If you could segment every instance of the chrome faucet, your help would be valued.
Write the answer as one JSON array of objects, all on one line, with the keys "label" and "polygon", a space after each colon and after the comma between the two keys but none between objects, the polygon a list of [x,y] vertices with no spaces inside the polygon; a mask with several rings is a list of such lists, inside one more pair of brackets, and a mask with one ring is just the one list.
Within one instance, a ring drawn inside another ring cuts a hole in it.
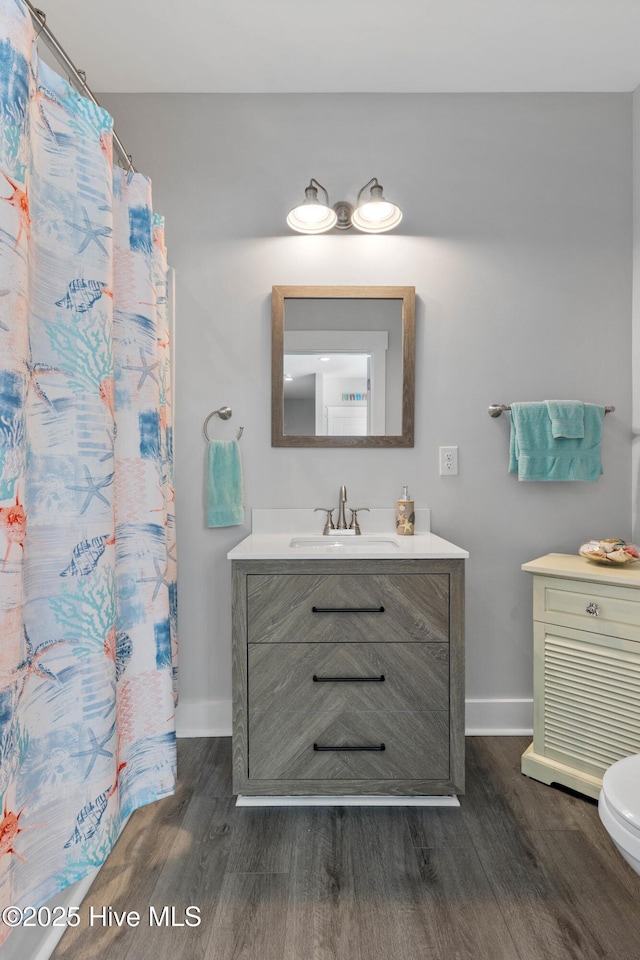
[{"label": "chrome faucet", "polygon": [[313,512],[326,512],[326,517],[325,524],[323,530],[323,535],[328,536],[335,527],[333,521],[333,508],[315,508]]},{"label": "chrome faucet", "polygon": [[346,488],[343,484],[340,488],[339,496],[338,519],[336,529],[340,530],[344,530],[348,529],[345,514],[345,505],[347,502],[347,495]]},{"label": "chrome faucet", "polygon": [[339,494],[338,517],[337,524],[334,525],[333,518],[333,510],[336,508],[315,508],[315,511],[321,511],[326,513],[326,518],[323,530],[323,535],[327,536],[336,531],[340,531],[340,535],[350,534],[352,530],[354,535],[361,535],[361,531],[357,517],[357,512],[369,512],[369,508],[349,508],[351,511],[351,519],[349,524],[347,524],[345,513],[345,509],[347,502],[347,496],[346,487],[342,484]]},{"label": "chrome faucet", "polygon": [[361,529],[357,517],[357,513],[362,511],[370,512],[370,508],[351,508],[351,521],[348,529],[354,529],[356,536],[361,534]]}]

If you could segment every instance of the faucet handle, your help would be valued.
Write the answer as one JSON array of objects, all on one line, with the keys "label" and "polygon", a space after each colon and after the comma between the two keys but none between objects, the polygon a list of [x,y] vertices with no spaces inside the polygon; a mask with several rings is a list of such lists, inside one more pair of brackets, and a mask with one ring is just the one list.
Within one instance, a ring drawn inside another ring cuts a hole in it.
[{"label": "faucet handle", "polygon": [[361,530],[357,518],[357,513],[360,511],[365,512],[370,512],[370,508],[350,508],[351,512],[351,521],[349,525],[349,529],[354,529],[356,535],[361,535]]},{"label": "faucet handle", "polygon": [[335,529],[333,521],[333,508],[314,508],[314,512],[322,511],[327,513],[325,524],[323,531],[323,535],[328,535],[331,530]]}]

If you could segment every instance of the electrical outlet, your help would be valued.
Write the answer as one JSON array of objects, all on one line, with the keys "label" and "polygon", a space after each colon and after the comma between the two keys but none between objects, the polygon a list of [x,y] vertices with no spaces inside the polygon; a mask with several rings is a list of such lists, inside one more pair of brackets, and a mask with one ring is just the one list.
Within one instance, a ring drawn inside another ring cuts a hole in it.
[{"label": "electrical outlet", "polygon": [[458,475],[458,446],[439,446],[439,473],[443,476],[453,476]]}]

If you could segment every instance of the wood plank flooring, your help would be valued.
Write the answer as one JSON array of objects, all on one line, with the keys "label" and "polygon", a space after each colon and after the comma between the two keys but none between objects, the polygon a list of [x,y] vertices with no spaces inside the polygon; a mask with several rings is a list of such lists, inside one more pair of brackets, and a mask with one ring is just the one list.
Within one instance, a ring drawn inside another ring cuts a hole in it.
[{"label": "wood plank flooring", "polygon": [[[530,741],[525,738],[467,738],[467,791],[459,808],[236,808],[231,792],[230,739],[179,740],[179,784],[176,795],[135,812],[83,904],[81,926],[66,932],[52,958],[58,960],[278,960],[640,960],[640,879],[619,856],[600,823],[595,802],[558,788],[546,786],[519,774],[520,756]],[[203,922],[198,926],[153,926],[148,922],[151,904],[160,916],[163,906],[175,907],[175,921],[185,922],[184,908],[197,905]],[[120,928],[89,920],[104,907],[141,913],[140,926]]]}]

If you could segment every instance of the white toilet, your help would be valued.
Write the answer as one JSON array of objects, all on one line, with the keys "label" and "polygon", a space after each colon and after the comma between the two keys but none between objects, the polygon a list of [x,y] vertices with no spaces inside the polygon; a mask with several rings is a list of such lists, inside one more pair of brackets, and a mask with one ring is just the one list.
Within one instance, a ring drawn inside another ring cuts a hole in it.
[{"label": "white toilet", "polygon": [[621,854],[636,873],[640,874],[640,754],[617,761],[605,772],[599,797],[598,807],[600,819]]}]

